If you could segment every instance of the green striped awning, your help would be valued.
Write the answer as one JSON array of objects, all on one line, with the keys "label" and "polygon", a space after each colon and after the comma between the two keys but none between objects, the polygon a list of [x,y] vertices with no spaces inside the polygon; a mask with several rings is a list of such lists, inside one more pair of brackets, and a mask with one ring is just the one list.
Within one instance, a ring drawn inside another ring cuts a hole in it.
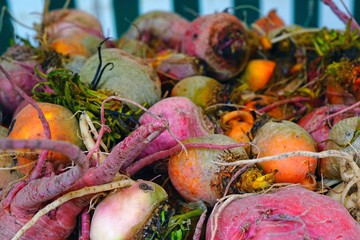
[{"label": "green striped awning", "polygon": [[[191,21],[198,15],[205,14],[211,11],[215,11],[214,8],[218,11],[228,9],[241,19],[250,23],[266,13],[271,8],[279,9],[278,14],[284,19],[287,24],[297,24],[309,27],[314,27],[325,26],[332,27],[337,25],[333,23],[340,20],[332,13],[330,9],[319,0],[210,0],[116,0],[71,0],[69,4],[69,8],[77,8],[88,11],[98,17],[105,27],[110,30],[112,37],[119,37],[129,26],[130,22],[149,8],[173,11],[178,13]],[[0,54],[9,46],[15,32],[17,33],[16,23],[10,19],[9,14],[5,14],[2,20],[2,28],[0,34]],[[38,5],[38,12],[42,10],[44,0],[0,0],[0,5],[7,8],[10,12],[15,9],[22,9],[23,12],[27,10],[26,4]],[[355,19],[360,19],[360,1],[356,0],[342,0],[347,4]],[[67,0],[52,0],[50,7],[51,9],[62,8]],[[31,23],[23,19],[23,15],[13,17],[19,21],[25,21],[26,24],[31,25]],[[343,9],[339,0],[333,0]]]}]

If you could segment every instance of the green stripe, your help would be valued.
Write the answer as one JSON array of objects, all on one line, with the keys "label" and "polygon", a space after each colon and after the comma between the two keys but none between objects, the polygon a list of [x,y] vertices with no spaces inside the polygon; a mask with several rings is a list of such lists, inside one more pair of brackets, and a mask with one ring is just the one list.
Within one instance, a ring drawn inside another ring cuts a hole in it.
[{"label": "green stripe", "polygon": [[[49,9],[58,9],[63,8],[66,2],[66,0],[55,0],[57,1],[52,0],[51,2],[50,0],[50,4]],[[74,0],[71,0],[68,6],[68,8],[74,8],[75,6]]]},{"label": "green stripe", "polygon": [[196,17],[199,13],[199,1],[195,0],[173,0],[174,7],[174,11],[185,18],[191,21],[196,18]]},{"label": "green stripe", "polygon": [[293,8],[294,16],[294,23],[305,27],[317,27],[318,25],[319,0],[294,0],[294,10]]},{"label": "green stripe", "polygon": [[117,0],[113,0],[113,8],[115,17],[117,34],[119,37],[129,28],[131,21],[132,23],[139,14],[139,3],[137,0],[135,1]]},{"label": "green stripe", "polygon": [[258,3],[261,1],[257,0],[235,0],[234,3],[234,8],[235,6],[234,12],[236,16],[240,19],[244,21],[249,25],[259,18],[260,17],[259,8],[260,4]]},{"label": "green stripe", "polygon": [[[5,15],[3,19],[2,20],[2,29],[0,29],[0,54],[3,54],[10,45],[12,39],[14,34],[14,30],[12,26],[12,22],[10,20],[9,14],[5,12]],[[5,0],[0,0],[0,5],[2,9],[3,6],[7,6],[7,1]]]}]

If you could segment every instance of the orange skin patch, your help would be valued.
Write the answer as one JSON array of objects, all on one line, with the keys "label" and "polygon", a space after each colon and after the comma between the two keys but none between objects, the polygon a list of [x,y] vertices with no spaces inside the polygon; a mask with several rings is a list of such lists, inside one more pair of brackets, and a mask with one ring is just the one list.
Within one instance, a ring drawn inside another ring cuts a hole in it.
[{"label": "orange skin patch", "polygon": [[[275,129],[271,129],[272,133],[263,132],[265,137],[257,139],[254,143],[259,148],[259,157],[271,156],[288,152],[297,151],[307,151],[316,152],[316,148],[313,140],[306,134],[293,129],[292,126],[282,126],[280,130]],[[315,174],[317,163],[317,158],[304,157],[298,156],[300,157],[291,157],[279,160],[269,161],[259,163],[258,166],[263,169],[265,173],[269,173],[277,169],[278,171],[275,175],[275,183],[301,183],[307,184],[309,181],[309,175]]]},{"label": "orange skin patch", "polygon": [[[185,153],[180,154],[175,154],[170,158],[168,168],[169,175],[171,176],[171,180],[174,186],[181,195],[181,196],[190,201],[197,201],[201,199],[206,202],[211,202],[212,204],[212,199],[220,197],[215,188],[209,184],[215,176],[214,172],[214,166],[211,161],[205,161],[202,157],[198,155],[196,151],[188,149],[188,155]],[[198,160],[199,157],[203,160]]]},{"label": "orange skin patch", "polygon": [[[37,103],[43,112],[45,117],[49,124],[51,133],[51,139],[67,141],[79,146],[83,145],[82,142],[78,135],[79,131],[77,119],[71,115],[73,113],[63,106],[46,103]],[[15,117],[16,120],[8,136],[11,139],[45,139],[44,130],[36,110],[31,106],[27,104]],[[50,151],[48,155],[49,160],[59,163],[68,163],[68,158],[64,155],[60,153]],[[34,159],[17,156],[18,165],[22,165],[28,163]],[[25,168],[21,170],[23,173],[27,172],[30,168]],[[28,150],[21,150],[25,152]],[[33,157],[36,159],[36,156]]]}]

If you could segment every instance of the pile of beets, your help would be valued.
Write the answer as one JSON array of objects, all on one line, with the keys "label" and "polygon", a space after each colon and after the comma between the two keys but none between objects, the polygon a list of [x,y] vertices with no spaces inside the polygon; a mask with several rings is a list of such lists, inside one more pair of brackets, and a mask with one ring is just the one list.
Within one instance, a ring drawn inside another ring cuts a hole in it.
[{"label": "pile of beets", "polygon": [[36,47],[27,39],[18,38],[0,58],[0,239],[93,239],[324,239],[359,239],[360,233],[360,116],[360,64],[360,27],[352,16],[340,10],[333,1],[323,0],[346,25],[344,30],[286,25],[274,9],[252,23],[238,18],[228,10],[198,17],[190,21],[173,12],[153,11],[140,16],[131,23],[128,30],[117,40],[105,35],[97,18],[75,9],[44,10],[41,23],[34,24]]}]

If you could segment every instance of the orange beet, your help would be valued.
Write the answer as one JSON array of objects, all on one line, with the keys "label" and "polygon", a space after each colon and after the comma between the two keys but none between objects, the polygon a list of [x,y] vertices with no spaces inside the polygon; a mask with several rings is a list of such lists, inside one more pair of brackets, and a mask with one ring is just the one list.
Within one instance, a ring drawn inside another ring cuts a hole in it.
[{"label": "orange beet", "polygon": [[[51,133],[51,139],[67,141],[80,146],[82,145],[82,140],[78,137],[79,129],[78,122],[71,111],[64,107],[59,105],[47,103],[37,103],[43,112],[49,124]],[[15,139],[45,139],[43,127],[36,111],[31,105],[28,105],[18,112],[13,121],[14,123],[8,136],[8,138]],[[48,160],[54,161],[55,164],[64,163],[68,163],[68,158],[62,154],[57,152],[52,152],[50,151],[48,155]],[[17,156],[18,165],[23,165],[37,158],[33,155],[27,155],[27,157]],[[21,169],[23,173],[27,172],[30,168]],[[28,152],[25,148],[23,152]]]},{"label": "orange beet", "polygon": [[[247,159],[248,157],[246,152],[243,147],[238,147],[226,151],[218,149],[197,148],[187,149],[187,153],[184,151],[172,155],[169,160],[168,171],[170,179],[175,188],[183,198],[189,201],[197,201],[201,200],[210,205],[214,205],[218,199],[222,197],[224,193],[224,189],[227,183],[236,170],[233,166],[221,166],[215,163],[215,161],[227,162],[235,160]],[[233,139],[221,134],[210,134],[201,137],[193,138],[189,138],[183,141],[185,143],[202,143],[222,145],[233,144],[237,142]]]},{"label": "orange beet", "polygon": [[[225,131],[225,135],[229,136],[229,137],[234,139],[239,142],[246,143],[250,142],[250,135],[251,127],[252,129],[254,123],[254,119],[252,115],[249,111],[243,110],[236,110],[227,113],[222,116],[221,119],[222,124],[224,124]],[[245,149],[248,150],[250,146],[244,146]]]},{"label": "orange beet", "polygon": [[249,62],[245,70],[243,77],[245,81],[249,84],[249,88],[254,91],[260,90],[264,88],[271,78],[275,69],[276,65],[275,61],[263,59],[255,59],[250,61]]},{"label": "orange beet", "polygon": [[[260,157],[271,156],[288,152],[297,151],[307,151],[316,152],[316,145],[310,134],[304,129],[297,124],[289,121],[269,121],[259,128],[255,134],[253,142],[256,147],[252,147],[252,152]],[[299,183],[307,185],[312,181],[317,165],[317,158],[304,157],[300,156],[298,157],[291,157],[280,160],[268,161],[257,164],[266,173],[277,170],[278,171],[275,175],[275,182],[280,183]]]}]

